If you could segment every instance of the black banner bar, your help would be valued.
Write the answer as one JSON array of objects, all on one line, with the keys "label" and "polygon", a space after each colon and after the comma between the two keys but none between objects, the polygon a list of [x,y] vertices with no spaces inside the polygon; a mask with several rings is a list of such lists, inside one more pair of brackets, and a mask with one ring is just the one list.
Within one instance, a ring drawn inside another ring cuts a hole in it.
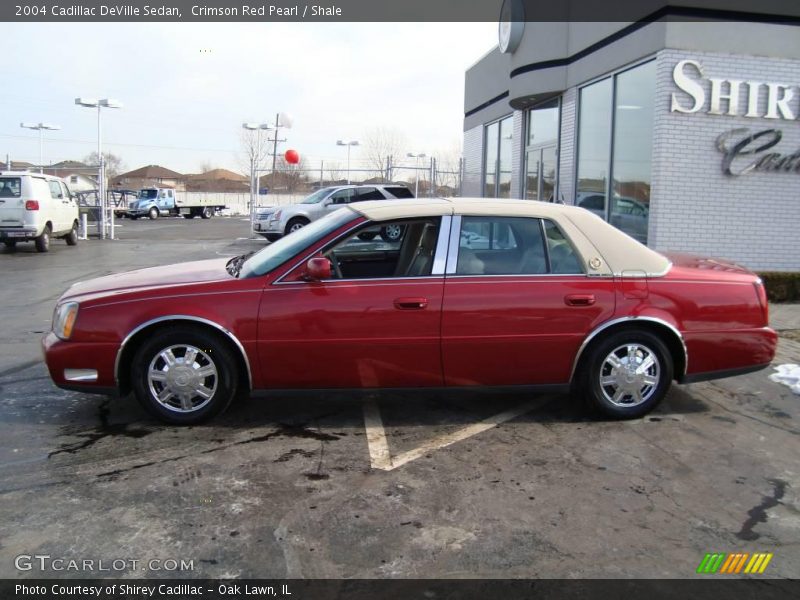
[{"label": "black banner bar", "polygon": [[650,600],[684,599],[701,600],[781,600],[800,597],[800,580],[778,580],[759,578],[732,579],[719,576],[709,576],[703,579],[681,580],[380,580],[159,580],[155,579],[99,580],[0,580],[0,596],[3,600],[33,598],[42,600],[143,599],[221,600],[225,599],[336,600],[491,600],[497,598],[504,600],[541,600],[570,599],[629,600],[634,597]]},{"label": "black banner bar", "polygon": [[665,18],[717,20],[748,20],[800,24],[800,2],[789,0],[562,0],[555,2],[544,2],[540,0],[319,0],[312,2],[285,0],[147,0],[4,0],[0,5],[0,21],[37,22],[209,22],[277,22],[298,21],[321,22],[439,22],[498,21],[504,1],[520,6],[525,20],[530,22],[581,21],[632,22]]}]

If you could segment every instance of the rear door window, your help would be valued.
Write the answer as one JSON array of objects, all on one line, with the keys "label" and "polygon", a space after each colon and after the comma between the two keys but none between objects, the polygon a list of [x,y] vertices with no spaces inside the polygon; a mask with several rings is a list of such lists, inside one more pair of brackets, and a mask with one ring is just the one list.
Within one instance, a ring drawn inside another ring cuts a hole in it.
[{"label": "rear door window", "polygon": [[456,275],[503,275],[544,274],[548,272],[547,261],[540,220],[536,218],[464,216],[462,220]]},{"label": "rear door window", "polygon": [[582,274],[583,270],[577,254],[573,247],[555,223],[545,219],[544,224],[551,270],[551,273],[558,274]]},{"label": "rear door window", "polygon": [[17,177],[2,177],[0,180],[0,198],[19,198],[21,195],[21,179]]}]

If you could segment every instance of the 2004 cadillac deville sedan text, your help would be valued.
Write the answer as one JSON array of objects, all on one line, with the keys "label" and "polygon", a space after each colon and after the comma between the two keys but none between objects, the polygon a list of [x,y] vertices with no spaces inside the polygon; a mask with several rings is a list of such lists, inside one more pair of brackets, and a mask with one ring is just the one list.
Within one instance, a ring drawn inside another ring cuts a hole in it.
[{"label": "2004 cadillac deville sedan text", "polygon": [[[757,276],[731,263],[686,255],[662,255],[642,245],[584,209],[529,201],[439,199],[357,203],[347,206],[252,255],[144,269],[73,284],[57,302],[52,331],[42,341],[50,374],[58,387],[86,392],[133,393],[152,414],[171,423],[193,424],[224,411],[238,390],[531,386],[576,390],[606,414],[624,419],[641,416],[658,404],[674,379],[682,383],[743,373],[766,367],[773,358],[778,337],[769,327],[765,290]],[[396,242],[364,241],[357,236],[362,230],[389,223],[402,225],[403,235]]]}]

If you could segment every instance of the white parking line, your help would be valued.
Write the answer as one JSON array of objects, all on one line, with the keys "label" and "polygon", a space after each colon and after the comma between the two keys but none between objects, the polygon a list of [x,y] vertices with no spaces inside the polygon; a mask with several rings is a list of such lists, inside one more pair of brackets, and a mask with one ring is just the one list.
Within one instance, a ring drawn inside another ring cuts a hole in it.
[{"label": "white parking line", "polygon": [[374,400],[370,399],[365,402],[363,408],[366,433],[372,467],[377,469],[390,470],[393,468],[387,440],[380,413],[378,408]]},{"label": "white parking line", "polygon": [[446,447],[490,429],[520,416],[547,403],[549,397],[541,396],[514,408],[503,412],[458,430],[428,441],[421,446],[392,457],[389,450],[387,439],[378,407],[372,399],[364,403],[364,418],[372,469],[392,470],[409,462],[419,458],[432,451]]}]

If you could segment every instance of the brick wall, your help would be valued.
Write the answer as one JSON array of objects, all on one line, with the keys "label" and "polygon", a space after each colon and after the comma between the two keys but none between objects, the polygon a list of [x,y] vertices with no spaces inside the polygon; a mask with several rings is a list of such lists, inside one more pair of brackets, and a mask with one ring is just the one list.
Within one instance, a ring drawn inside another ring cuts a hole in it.
[{"label": "brick wall", "polygon": [[[770,150],[786,155],[800,150],[800,121],[706,115],[710,96],[710,84],[705,80],[706,105],[699,113],[685,114],[670,112],[671,93],[678,92],[683,106],[689,106],[691,99],[677,88],[672,79],[672,72],[677,62],[686,59],[698,60],[703,66],[705,77],[800,85],[800,61],[784,59],[668,50],[658,53],[649,245],[660,250],[668,249],[700,253],[732,259],[752,269],[800,271],[800,173],[754,172],[736,177],[722,174],[722,154],[716,149],[716,139],[722,133],[735,128],[748,128],[752,133],[771,128],[783,130],[783,140]],[[741,86],[740,111],[747,108],[747,86]],[[766,112],[766,90],[762,88],[758,114]]]},{"label": "brick wall", "polygon": [[483,127],[484,126],[478,126],[464,132],[463,157],[463,171],[462,196],[467,197],[477,197],[482,196],[481,184],[482,180]]},{"label": "brick wall", "polygon": [[559,189],[558,193],[559,199],[568,204],[575,204],[575,165],[577,114],[577,103],[578,95],[577,88],[570,88],[562,95],[561,106],[561,121],[559,163]]}]

